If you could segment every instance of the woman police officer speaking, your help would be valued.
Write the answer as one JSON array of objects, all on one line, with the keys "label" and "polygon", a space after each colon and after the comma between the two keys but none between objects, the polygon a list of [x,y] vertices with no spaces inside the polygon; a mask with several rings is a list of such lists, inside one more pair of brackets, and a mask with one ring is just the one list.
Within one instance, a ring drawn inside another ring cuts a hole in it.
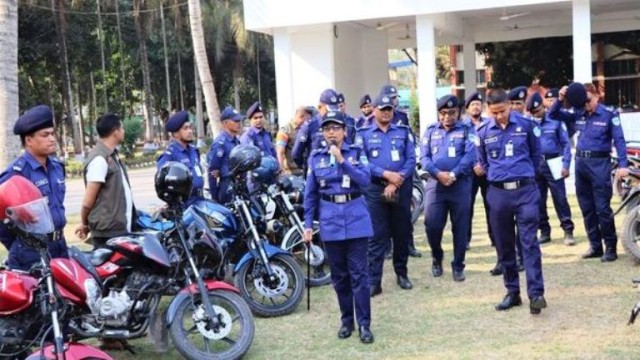
[{"label": "woman police officer speaking", "polygon": [[308,172],[305,190],[304,209],[305,228],[304,240],[308,242],[312,240],[314,216],[318,215],[320,226],[320,237],[324,241],[329,261],[333,286],[336,292],[341,313],[341,326],[337,336],[341,339],[348,338],[354,329],[354,304],[359,330],[360,340],[364,343],[372,343],[375,339],[370,329],[371,315],[368,272],[368,240],[373,234],[371,220],[362,191],[370,184],[370,173],[367,159],[358,146],[351,146],[345,143],[345,114],[338,111],[330,111],[325,114],[321,123],[324,139],[329,146],[313,150],[308,161]]}]

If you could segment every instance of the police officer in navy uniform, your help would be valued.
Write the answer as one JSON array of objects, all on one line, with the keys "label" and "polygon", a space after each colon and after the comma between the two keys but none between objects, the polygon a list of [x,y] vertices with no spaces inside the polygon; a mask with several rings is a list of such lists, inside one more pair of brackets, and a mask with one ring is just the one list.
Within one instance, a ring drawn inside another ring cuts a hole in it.
[{"label": "police officer in navy uniform", "polygon": [[408,115],[403,111],[398,108],[399,102],[399,97],[398,92],[396,87],[391,85],[386,85],[381,88],[380,95],[389,97],[391,99],[393,107],[393,114],[392,123],[398,125],[402,125],[409,126]]},{"label": "police officer in navy uniform", "polygon": [[544,94],[543,105],[546,111],[549,111],[551,107],[559,97],[559,89],[557,88],[549,88]]},{"label": "police officer in navy uniform", "polygon": [[228,190],[231,180],[231,176],[228,165],[229,156],[232,149],[240,143],[237,136],[242,130],[242,115],[231,106],[227,106],[221,113],[221,119],[223,130],[216,138],[211,146],[207,156],[209,183],[209,189],[212,199],[217,202],[223,204],[231,201],[231,195]]},{"label": "police officer in navy uniform", "polygon": [[[615,176],[619,178],[628,175],[628,165],[625,140],[620,121],[620,116],[616,110],[608,108],[598,103],[599,96],[597,90],[593,84],[586,84],[574,83],[559,90],[559,99],[552,106],[549,115],[553,118],[575,124],[577,139],[576,148],[575,179],[576,193],[590,244],[589,250],[582,257],[587,259],[600,257],[602,262],[609,262],[617,260],[617,237],[614,219],[610,203],[612,195],[612,185],[610,171],[612,141],[615,146],[619,165]],[[565,100],[576,110],[571,112],[561,110],[561,102]],[[605,249],[603,253],[603,240]]]},{"label": "police officer in navy uniform", "polygon": [[343,93],[338,93],[338,110],[345,114],[345,124],[347,132],[347,137],[346,135],[345,141],[349,144],[353,144],[355,138],[356,130],[356,120],[347,113],[346,108],[346,101],[345,97]]},{"label": "police officer in navy uniform", "polygon": [[399,286],[403,289],[412,289],[412,284],[408,277],[407,264],[409,245],[413,238],[411,216],[412,181],[416,163],[414,139],[408,126],[392,124],[393,104],[391,98],[385,95],[379,95],[374,102],[375,121],[368,127],[359,129],[356,139],[356,144],[362,147],[368,159],[372,177],[371,185],[366,190],[367,203],[373,220],[374,236],[370,243],[369,258],[371,297],[382,293],[381,284],[385,251],[390,245],[390,239],[393,239],[393,264]]},{"label": "police officer in navy uniform", "polygon": [[250,122],[251,127],[240,136],[240,143],[253,145],[257,147],[261,150],[263,156],[270,156],[274,158],[277,158],[276,150],[272,142],[271,135],[264,127],[264,116],[262,107],[260,102],[256,102],[247,110],[246,115]]},{"label": "police officer in navy uniform", "polygon": [[536,186],[534,178],[540,166],[541,157],[539,136],[541,131],[532,121],[512,110],[506,92],[501,89],[492,89],[487,96],[488,114],[494,117],[488,124],[478,130],[478,137],[476,141],[479,161],[487,174],[489,184],[488,195],[490,211],[490,221],[493,230],[500,261],[503,267],[503,278],[507,293],[502,302],[496,306],[496,310],[500,311],[521,305],[519,277],[516,261],[516,228],[522,245],[527,284],[527,291],[530,302],[530,313],[538,314],[547,306],[544,296],[544,284],[542,272],[540,245],[536,239],[540,194]]},{"label": "police officer in navy uniform", "polygon": [[[66,222],[64,200],[66,189],[64,164],[55,157],[57,143],[55,134],[53,113],[47,105],[38,105],[28,110],[16,121],[13,131],[15,135],[19,135],[23,146],[25,150],[23,154],[9,164],[0,177],[1,184],[13,176],[23,176],[35,184],[44,196],[48,197],[48,204],[52,217],[55,230],[47,244],[49,253],[52,258],[68,256],[64,233]],[[38,251],[26,246],[20,239],[13,236],[4,224],[0,224],[0,241],[9,251],[7,264],[10,268],[28,271],[40,258]]]},{"label": "police officer in navy uniform", "polygon": [[346,144],[345,113],[330,111],[323,116],[321,127],[327,146],[315,150],[311,153],[304,197],[304,218],[305,222],[304,241],[311,242],[313,235],[313,221],[318,213],[320,235],[325,245],[329,261],[333,286],[336,292],[341,313],[341,326],[337,336],[342,339],[348,338],[354,329],[354,309],[359,328],[360,340],[364,343],[372,343],[375,339],[370,329],[371,317],[367,256],[369,238],[373,235],[371,220],[363,194],[364,189],[370,184],[370,173],[366,156],[360,148]]},{"label": "police officer in navy uniform", "polygon": [[421,143],[421,166],[431,175],[425,187],[425,229],[433,260],[432,267],[432,273],[435,278],[443,275],[442,261],[444,253],[441,244],[443,231],[450,214],[453,237],[454,256],[451,263],[453,279],[458,282],[464,281],[465,255],[468,239],[470,221],[471,189],[473,174],[473,167],[476,163],[476,151],[474,146],[475,132],[474,127],[458,120],[458,99],[453,95],[445,95],[438,100],[437,107],[439,121],[429,126],[423,136]]},{"label": "police officer in navy uniform", "polygon": [[339,111],[338,100],[338,93],[333,89],[325,89],[320,96],[319,103],[317,107],[318,111],[310,120],[301,127],[296,136],[295,142],[292,151],[292,157],[300,169],[306,169],[307,164],[306,160],[313,149],[322,148],[328,146],[324,138],[321,126],[322,119],[325,114],[331,111]]},{"label": "police officer in navy uniform", "polygon": [[371,119],[373,110],[372,100],[369,94],[365,94],[359,101],[360,113],[356,119],[356,128],[364,127],[369,125],[369,120]]},{"label": "police officer in navy uniform", "polygon": [[[550,189],[554,207],[564,232],[564,244],[570,246],[575,244],[573,236],[574,224],[571,219],[571,211],[567,199],[564,179],[568,177],[571,158],[571,148],[565,124],[547,116],[543,103],[542,96],[536,92],[530,98],[527,104],[527,110],[540,128],[541,132],[540,140],[543,159],[540,171],[536,178],[537,185],[540,192],[539,228],[540,232],[539,243],[551,242],[551,230],[547,208],[547,194]],[[561,178],[554,178],[547,161],[561,161],[562,163]]]},{"label": "police officer in navy uniform", "polygon": [[175,161],[182,163],[190,169],[193,177],[193,187],[191,196],[187,202],[187,206],[194,202],[204,198],[203,192],[204,182],[203,170],[200,161],[200,152],[193,144],[194,138],[192,125],[189,121],[189,115],[188,111],[179,111],[170,117],[165,126],[165,130],[171,134],[172,140],[163,153],[157,158],[157,169],[160,169],[166,162]]},{"label": "police officer in navy uniform", "polygon": [[527,87],[523,86],[519,86],[510,90],[508,94],[508,98],[510,102],[511,106],[511,110],[516,111],[521,114],[524,114],[526,105],[527,95]]}]

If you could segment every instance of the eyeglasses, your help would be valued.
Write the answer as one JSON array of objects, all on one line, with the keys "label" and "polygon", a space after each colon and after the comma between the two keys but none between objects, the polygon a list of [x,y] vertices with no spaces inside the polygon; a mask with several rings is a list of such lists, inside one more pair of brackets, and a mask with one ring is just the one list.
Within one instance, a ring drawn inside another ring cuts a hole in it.
[{"label": "eyeglasses", "polygon": [[321,129],[325,132],[336,131],[336,132],[341,130],[344,128],[340,125],[328,125],[326,126],[325,126]]},{"label": "eyeglasses", "polygon": [[439,111],[439,114],[444,117],[448,115],[448,116],[452,117],[456,115],[457,114],[457,110],[455,109],[451,109],[447,110],[443,110]]},{"label": "eyeglasses", "polygon": [[385,107],[381,109],[379,108],[380,111],[389,112],[387,111],[392,111],[393,109],[393,107],[388,106],[390,107]]}]

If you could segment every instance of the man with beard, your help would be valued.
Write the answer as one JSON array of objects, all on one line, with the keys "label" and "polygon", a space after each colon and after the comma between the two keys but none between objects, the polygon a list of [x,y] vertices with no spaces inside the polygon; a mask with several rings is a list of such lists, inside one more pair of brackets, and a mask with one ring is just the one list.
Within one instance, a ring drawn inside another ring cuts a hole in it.
[{"label": "man with beard", "polygon": [[247,110],[246,115],[250,122],[250,128],[241,136],[240,141],[241,144],[249,144],[258,147],[261,151],[263,156],[270,156],[275,159],[277,157],[275,148],[272,142],[271,135],[264,127],[264,115],[262,111],[262,107],[260,103],[256,102]]},{"label": "man with beard", "polygon": [[189,113],[186,111],[180,111],[170,117],[165,126],[166,131],[171,133],[172,140],[163,154],[161,154],[157,160],[157,169],[159,169],[167,162],[172,161],[176,161],[184,164],[191,170],[193,178],[193,189],[190,197],[187,202],[187,206],[198,200],[203,198],[204,179],[202,169],[200,162],[200,151],[192,144],[194,139],[192,125],[189,121]]},{"label": "man with beard", "polygon": [[356,128],[358,128],[369,125],[369,121],[372,115],[373,109],[372,100],[369,94],[365,94],[359,101],[360,109],[361,112],[356,120]]}]

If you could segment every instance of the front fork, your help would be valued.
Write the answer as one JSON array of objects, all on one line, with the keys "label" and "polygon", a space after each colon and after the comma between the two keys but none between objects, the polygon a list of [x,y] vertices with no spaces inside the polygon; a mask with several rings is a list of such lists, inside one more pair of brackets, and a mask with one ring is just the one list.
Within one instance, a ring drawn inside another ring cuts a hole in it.
[{"label": "front fork", "polygon": [[44,253],[41,257],[41,263],[45,272],[44,277],[45,275],[47,290],[47,297],[42,301],[50,303],[52,309],[51,312],[52,325],[54,334],[54,340],[56,357],[63,360],[65,359],[64,338],[61,331],[57,308],[58,303],[53,282],[53,277],[50,269],[44,256],[49,256]]},{"label": "front fork", "polygon": [[262,244],[262,240],[259,235],[248,207],[245,201],[241,199],[237,199],[236,204],[241,210],[246,221],[248,227],[251,232],[252,236],[249,246],[251,251],[257,251],[266,271],[268,277],[270,281],[277,281],[276,277],[270,265],[268,256]]}]

